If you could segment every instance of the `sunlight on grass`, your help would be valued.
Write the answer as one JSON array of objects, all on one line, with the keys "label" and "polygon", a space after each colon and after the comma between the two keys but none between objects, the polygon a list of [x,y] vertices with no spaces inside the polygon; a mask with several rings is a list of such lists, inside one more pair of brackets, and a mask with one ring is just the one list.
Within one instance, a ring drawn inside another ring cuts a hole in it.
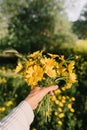
[{"label": "sunlight on grass", "polygon": [[87,40],[78,40],[76,43],[76,45],[74,49],[76,50],[74,51],[81,52],[87,53]]}]

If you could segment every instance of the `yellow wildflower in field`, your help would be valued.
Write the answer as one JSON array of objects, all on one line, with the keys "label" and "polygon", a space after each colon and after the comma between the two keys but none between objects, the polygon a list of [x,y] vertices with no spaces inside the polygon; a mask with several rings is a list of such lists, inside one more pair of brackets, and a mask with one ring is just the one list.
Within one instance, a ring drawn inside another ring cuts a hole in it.
[{"label": "yellow wildflower in field", "polygon": [[45,116],[49,116],[49,112],[47,110],[45,114],[47,115]]},{"label": "yellow wildflower in field", "polygon": [[31,129],[34,130],[38,130],[35,128]]},{"label": "yellow wildflower in field", "polygon": [[57,116],[58,116],[58,112],[53,113]]},{"label": "yellow wildflower in field", "polygon": [[59,107],[58,110],[60,112],[64,111],[62,109],[62,108]]},{"label": "yellow wildflower in field", "polygon": [[76,111],[72,108],[70,108],[70,110],[72,113]]},{"label": "yellow wildflower in field", "polygon": [[72,104],[68,104],[68,108],[71,109],[72,108]]},{"label": "yellow wildflower in field", "polygon": [[13,101],[8,101],[4,104],[9,107],[9,106],[13,105]]},{"label": "yellow wildflower in field", "polygon": [[60,94],[61,92],[62,91],[58,88],[59,89],[55,90],[55,94]]},{"label": "yellow wildflower in field", "polygon": [[56,101],[57,100],[55,95],[53,95],[52,97],[51,95],[51,100],[54,101]]},{"label": "yellow wildflower in field", "polygon": [[58,116],[59,118],[63,118],[64,117],[64,113],[60,113]]},{"label": "yellow wildflower in field", "polygon": [[55,102],[55,104],[59,105],[60,101],[59,103],[59,100],[56,99]]},{"label": "yellow wildflower in field", "polygon": [[58,105],[61,107],[63,107],[65,105],[61,102],[60,101]]},{"label": "yellow wildflower in field", "polygon": [[0,107],[0,112],[3,112],[7,109],[5,107]]},{"label": "yellow wildflower in field", "polygon": [[0,76],[0,84],[2,84],[3,82],[3,84],[7,82],[6,78],[1,78]]},{"label": "yellow wildflower in field", "polygon": [[75,97],[72,97],[71,100],[74,101],[75,101]]},{"label": "yellow wildflower in field", "polygon": [[58,124],[61,125],[62,125],[62,121],[58,121]]}]

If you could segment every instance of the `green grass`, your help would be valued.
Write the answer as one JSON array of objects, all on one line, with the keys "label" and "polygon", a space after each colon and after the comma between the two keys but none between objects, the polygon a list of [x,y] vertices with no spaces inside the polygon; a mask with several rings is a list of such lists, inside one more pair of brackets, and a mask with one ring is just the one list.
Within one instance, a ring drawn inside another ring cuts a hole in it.
[{"label": "green grass", "polygon": [[78,52],[83,53],[87,53],[87,40],[79,40],[76,42],[76,46],[74,48],[75,51]]}]

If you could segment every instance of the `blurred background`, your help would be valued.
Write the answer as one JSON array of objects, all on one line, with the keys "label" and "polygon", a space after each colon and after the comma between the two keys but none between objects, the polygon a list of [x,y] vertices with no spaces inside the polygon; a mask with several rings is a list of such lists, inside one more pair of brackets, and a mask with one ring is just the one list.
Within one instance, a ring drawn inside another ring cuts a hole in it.
[{"label": "blurred background", "polygon": [[[29,92],[29,89],[23,78],[19,75],[14,73],[14,70],[17,64],[18,59],[21,58],[20,54],[25,55],[26,55],[38,50],[44,50],[45,52],[56,53],[54,54],[64,55],[66,58],[71,57],[77,57],[75,58],[76,66],[75,64],[75,69],[78,79],[78,85],[74,88],[73,93],[76,99],[73,105],[75,110],[75,113],[73,113],[73,119],[67,119],[67,123],[64,123],[60,130],[87,130],[87,119],[86,121],[87,115],[87,0],[32,0],[0,0],[0,119],[1,119],[11,111],[20,101],[24,99]],[[56,130],[58,130],[57,127]]]}]

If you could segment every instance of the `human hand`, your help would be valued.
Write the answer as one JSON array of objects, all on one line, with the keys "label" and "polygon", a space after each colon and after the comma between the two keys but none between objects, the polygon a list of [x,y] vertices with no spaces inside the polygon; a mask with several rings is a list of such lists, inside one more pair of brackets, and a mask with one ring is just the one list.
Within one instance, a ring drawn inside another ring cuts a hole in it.
[{"label": "human hand", "polygon": [[52,86],[48,87],[44,88],[46,87],[43,88],[37,87],[31,91],[29,95],[25,98],[25,102],[26,100],[32,108],[33,110],[37,108],[38,104],[43,98],[45,95],[49,93],[53,95],[53,91],[59,88],[58,87],[56,84],[56,86]]}]

